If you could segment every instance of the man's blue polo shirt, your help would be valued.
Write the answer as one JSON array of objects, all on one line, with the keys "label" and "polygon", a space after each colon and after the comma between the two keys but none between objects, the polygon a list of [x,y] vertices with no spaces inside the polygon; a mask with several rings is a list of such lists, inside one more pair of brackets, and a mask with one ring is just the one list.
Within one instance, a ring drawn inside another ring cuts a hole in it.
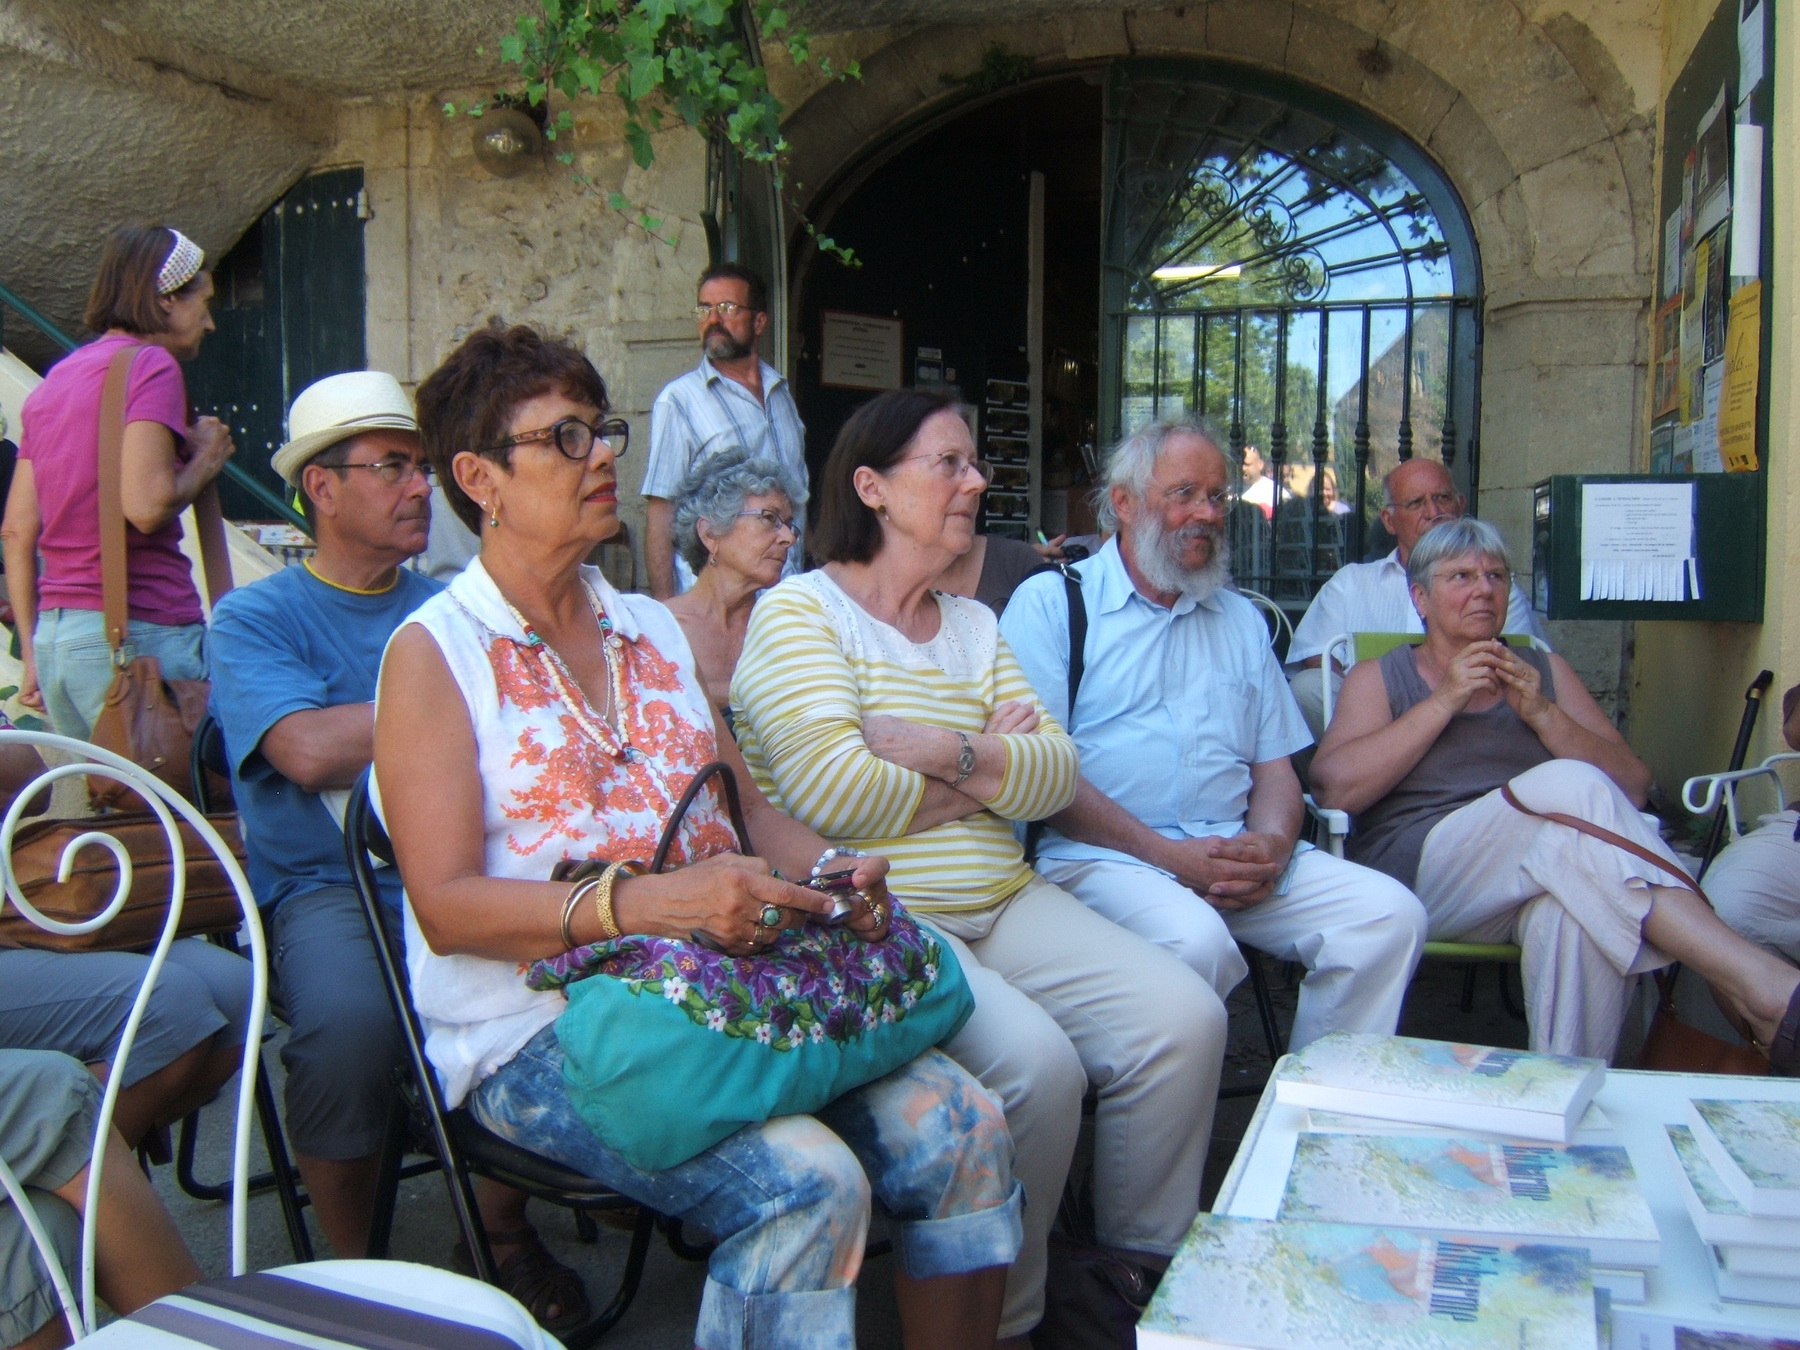
[{"label": "man's blue polo shirt", "polygon": [[[378,595],[360,595],[325,584],[298,565],[226,595],[215,610],[207,642],[212,683],[211,712],[223,729],[248,858],[249,879],[261,906],[270,909],[291,897],[332,886],[352,884],[340,828],[318,794],[301,788],[277,772],[260,751],[263,736],[281,719],[295,712],[374,701],[381,660],[391,634],[442,584],[403,567],[393,588]],[[385,899],[398,907],[402,895],[397,869],[380,869]]]}]

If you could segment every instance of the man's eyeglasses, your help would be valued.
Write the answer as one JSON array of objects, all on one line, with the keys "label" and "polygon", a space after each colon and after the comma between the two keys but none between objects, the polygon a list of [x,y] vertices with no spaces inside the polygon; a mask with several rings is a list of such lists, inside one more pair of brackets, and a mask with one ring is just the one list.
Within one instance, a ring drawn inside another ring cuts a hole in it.
[{"label": "man's eyeglasses", "polygon": [[991,483],[994,476],[993,466],[986,461],[969,459],[955,453],[947,452],[936,455],[920,455],[905,457],[900,463],[919,462],[926,464],[930,471],[947,480],[959,480],[971,467],[980,476],[984,484]]},{"label": "man's eyeglasses", "polygon": [[1162,494],[1165,501],[1178,506],[1187,506],[1197,500],[1203,500],[1212,510],[1219,511],[1227,509],[1233,500],[1234,494],[1228,489],[1218,489],[1202,494],[1197,484],[1187,483],[1165,489]]},{"label": "man's eyeglasses", "polygon": [[726,300],[712,304],[698,303],[693,308],[693,317],[698,322],[703,322],[716,313],[721,320],[729,322],[740,312],[749,311],[751,307],[734,301]]},{"label": "man's eyeglasses", "polygon": [[589,457],[596,440],[602,440],[615,458],[623,455],[629,446],[630,428],[624,419],[609,419],[591,425],[575,417],[560,419],[551,426],[509,437],[491,449],[497,450],[532,441],[549,440],[563,456],[571,460],[584,461]]},{"label": "man's eyeglasses", "polygon": [[422,475],[428,484],[435,483],[435,471],[429,463],[398,456],[367,463],[357,462],[324,466],[338,470],[361,469],[373,471],[386,484],[392,486],[410,484],[415,474]]},{"label": "man's eyeglasses", "polygon": [[747,510],[737,513],[738,519],[755,519],[760,521],[773,533],[786,532],[797,535],[798,528],[794,519],[782,516],[772,510],[765,508],[758,510]]}]

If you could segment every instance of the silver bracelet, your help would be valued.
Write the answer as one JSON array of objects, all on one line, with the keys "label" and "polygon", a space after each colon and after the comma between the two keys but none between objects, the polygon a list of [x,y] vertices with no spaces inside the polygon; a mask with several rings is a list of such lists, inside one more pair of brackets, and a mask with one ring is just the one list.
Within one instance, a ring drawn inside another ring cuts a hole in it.
[{"label": "silver bracelet", "polygon": [[971,776],[976,767],[976,755],[973,745],[966,733],[959,730],[954,732],[958,739],[960,746],[957,762],[957,775],[949,784],[953,787],[958,787]]},{"label": "silver bracelet", "polygon": [[810,876],[814,881],[824,875],[827,864],[838,858],[863,858],[869,856],[863,850],[833,845],[822,853],[811,869]]}]

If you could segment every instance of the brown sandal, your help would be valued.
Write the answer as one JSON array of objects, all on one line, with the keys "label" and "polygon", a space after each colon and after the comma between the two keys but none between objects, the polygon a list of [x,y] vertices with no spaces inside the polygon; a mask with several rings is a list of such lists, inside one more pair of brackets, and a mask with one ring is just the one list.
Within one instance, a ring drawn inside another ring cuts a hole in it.
[{"label": "brown sandal", "polygon": [[[519,1248],[496,1268],[498,1286],[521,1303],[545,1330],[557,1335],[579,1327],[588,1321],[591,1310],[580,1274],[561,1263],[545,1248],[535,1230],[527,1226],[515,1231],[489,1231],[490,1246]],[[475,1267],[465,1242],[458,1240],[451,1249],[452,1262],[461,1273],[472,1275]],[[549,1315],[551,1309],[557,1310],[554,1318]]]}]

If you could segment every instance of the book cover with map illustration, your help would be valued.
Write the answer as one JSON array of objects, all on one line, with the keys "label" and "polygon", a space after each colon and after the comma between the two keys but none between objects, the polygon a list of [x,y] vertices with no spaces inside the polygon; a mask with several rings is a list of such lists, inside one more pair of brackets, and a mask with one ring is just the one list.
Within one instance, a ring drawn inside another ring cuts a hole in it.
[{"label": "book cover with map illustration", "polygon": [[1800,1262],[1800,1220],[1751,1215],[1727,1188],[1702,1149],[1692,1129],[1683,1125],[1664,1125],[1664,1131],[1678,1167],[1675,1172],[1687,1210],[1698,1234],[1705,1242],[1726,1247],[1741,1245],[1789,1249],[1797,1252],[1793,1259]]},{"label": "book cover with map illustration", "polygon": [[1432,1137],[1415,1138],[1306,1132],[1299,1134],[1279,1213],[1281,1219],[1368,1223],[1446,1233],[1479,1234],[1509,1241],[1547,1241],[1587,1247],[1594,1265],[1648,1269],[1659,1261],[1661,1238],[1625,1148],[1612,1145],[1557,1145]]},{"label": "book cover with map illustration", "polygon": [[1244,1219],[1202,1213],[1182,1244],[1137,1328],[1139,1350],[1517,1350],[1597,1350],[1596,1306],[1586,1253],[1579,1248],[1450,1239],[1394,1228]]},{"label": "book cover with map illustration", "polygon": [[1691,1123],[1696,1141],[1728,1191],[1751,1215],[1800,1219],[1800,1102],[1695,1098],[1690,1100]]},{"label": "book cover with map illustration", "polygon": [[1312,1108],[1566,1143],[1604,1081],[1605,1065],[1599,1060],[1404,1037],[1342,1032],[1329,1034],[1281,1061],[1276,1073],[1277,1101]]}]

